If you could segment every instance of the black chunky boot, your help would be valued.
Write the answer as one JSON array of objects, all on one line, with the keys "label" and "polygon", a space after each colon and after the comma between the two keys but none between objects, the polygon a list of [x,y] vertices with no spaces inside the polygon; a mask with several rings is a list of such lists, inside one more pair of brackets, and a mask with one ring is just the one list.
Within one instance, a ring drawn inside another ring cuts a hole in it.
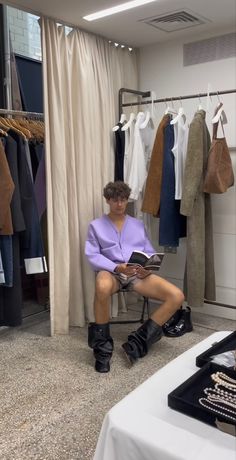
[{"label": "black chunky boot", "polygon": [[167,335],[168,331],[169,330],[175,326],[177,324],[181,317],[182,311],[182,306],[177,310],[174,315],[171,316],[168,321],[165,322],[162,327],[164,335]]},{"label": "black chunky boot", "polygon": [[122,346],[131,364],[133,364],[137,359],[145,356],[148,352],[152,344],[156,342],[160,339],[163,334],[162,327],[157,324],[156,322],[151,319],[149,319],[143,323],[143,325],[138,328],[137,331],[132,332],[128,337],[128,340]]},{"label": "black chunky boot", "polygon": [[190,307],[186,307],[186,309],[181,310],[181,313],[179,321],[171,328],[168,329],[165,333],[166,336],[171,337],[179,337],[193,330],[193,327],[191,317],[191,309]]},{"label": "black chunky boot", "polygon": [[95,360],[95,367],[96,371],[101,373],[105,373],[110,371],[110,360],[112,356],[113,346],[113,340],[111,336],[110,337],[109,323],[101,324],[94,323],[90,323],[88,327],[88,343],[89,347],[93,349]]}]

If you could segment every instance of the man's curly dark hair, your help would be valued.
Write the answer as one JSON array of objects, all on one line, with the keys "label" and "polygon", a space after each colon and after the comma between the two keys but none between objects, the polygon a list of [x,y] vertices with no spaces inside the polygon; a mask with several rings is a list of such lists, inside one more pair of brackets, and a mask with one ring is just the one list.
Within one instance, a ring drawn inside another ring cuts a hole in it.
[{"label": "man's curly dark hair", "polygon": [[130,195],[131,191],[130,187],[125,183],[122,181],[116,181],[114,182],[110,182],[104,187],[103,192],[103,196],[107,199],[115,199],[119,198],[124,199],[128,199]]}]

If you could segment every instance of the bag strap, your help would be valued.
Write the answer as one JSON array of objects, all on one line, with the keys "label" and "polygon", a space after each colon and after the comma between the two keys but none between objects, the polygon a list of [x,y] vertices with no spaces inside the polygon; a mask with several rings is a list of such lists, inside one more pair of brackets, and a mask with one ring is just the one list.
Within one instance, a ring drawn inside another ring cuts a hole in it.
[{"label": "bag strap", "polygon": [[[219,121],[213,124],[213,139],[216,139],[217,137],[217,133],[219,122]],[[214,117],[216,115],[223,105],[223,103],[221,102],[216,109],[214,113]],[[220,121],[222,129],[222,131],[225,138],[225,134],[223,125],[222,120],[220,115]]]}]

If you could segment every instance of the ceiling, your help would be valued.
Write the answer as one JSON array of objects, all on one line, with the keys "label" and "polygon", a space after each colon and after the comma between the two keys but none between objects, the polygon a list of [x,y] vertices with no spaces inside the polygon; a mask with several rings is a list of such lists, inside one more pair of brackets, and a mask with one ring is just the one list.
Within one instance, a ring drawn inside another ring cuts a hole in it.
[{"label": "ceiling", "polygon": [[[236,0],[158,0],[152,3],[142,6],[101,19],[91,22],[84,20],[83,16],[121,3],[128,0],[101,0],[99,1],[93,0],[12,0],[8,1],[0,0],[1,2],[35,14],[48,16],[66,24],[80,27],[82,29],[105,37],[121,44],[137,47],[159,42],[185,37],[191,42],[191,36],[199,36],[199,39],[234,31],[236,28]],[[183,9],[198,15],[202,16],[208,20],[206,24],[199,25],[179,31],[173,32],[165,32],[139,21],[144,19],[164,14]]]}]

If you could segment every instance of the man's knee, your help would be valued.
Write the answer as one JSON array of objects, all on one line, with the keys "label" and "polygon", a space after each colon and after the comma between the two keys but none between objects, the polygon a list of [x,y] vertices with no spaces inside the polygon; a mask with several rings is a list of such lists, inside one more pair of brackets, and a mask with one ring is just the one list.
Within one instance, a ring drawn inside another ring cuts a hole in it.
[{"label": "man's knee", "polygon": [[95,291],[95,295],[99,297],[107,297],[112,295],[113,285],[114,281],[113,283],[112,275],[108,272],[102,271],[100,272],[99,272],[96,278]]},{"label": "man's knee", "polygon": [[173,287],[169,293],[169,297],[175,306],[178,308],[182,305],[185,299],[184,293],[178,288],[174,286]]}]

